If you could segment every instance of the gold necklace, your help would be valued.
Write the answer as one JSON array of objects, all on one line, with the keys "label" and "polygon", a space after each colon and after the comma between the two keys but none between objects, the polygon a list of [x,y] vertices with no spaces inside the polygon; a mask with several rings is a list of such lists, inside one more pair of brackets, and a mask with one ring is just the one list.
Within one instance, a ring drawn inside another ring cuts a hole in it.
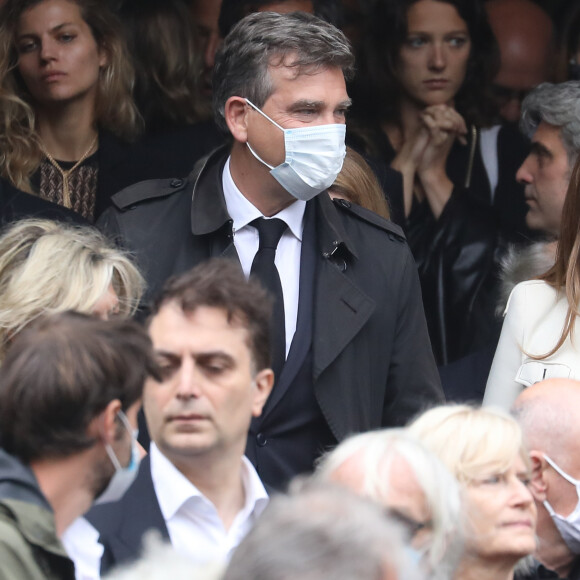
[{"label": "gold necklace", "polygon": [[59,164],[43,145],[41,145],[42,150],[48,160],[59,173],[62,177],[63,183],[63,205],[68,208],[72,207],[70,198],[69,179],[70,176],[88,157],[97,143],[98,138],[98,134],[97,134],[87,150],[71,168],[67,170],[63,170]]}]

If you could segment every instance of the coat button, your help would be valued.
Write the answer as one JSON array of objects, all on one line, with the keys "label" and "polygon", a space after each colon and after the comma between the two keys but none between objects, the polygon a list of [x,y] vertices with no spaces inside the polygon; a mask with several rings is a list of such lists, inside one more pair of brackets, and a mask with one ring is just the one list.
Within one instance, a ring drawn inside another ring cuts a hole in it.
[{"label": "coat button", "polygon": [[177,188],[182,186],[183,184],[183,179],[181,179],[175,178],[177,179],[172,179],[170,182],[170,186],[174,188]]},{"label": "coat button", "polygon": [[256,435],[256,439],[258,446],[263,447],[267,445],[268,441],[266,437],[263,433],[259,433]]}]

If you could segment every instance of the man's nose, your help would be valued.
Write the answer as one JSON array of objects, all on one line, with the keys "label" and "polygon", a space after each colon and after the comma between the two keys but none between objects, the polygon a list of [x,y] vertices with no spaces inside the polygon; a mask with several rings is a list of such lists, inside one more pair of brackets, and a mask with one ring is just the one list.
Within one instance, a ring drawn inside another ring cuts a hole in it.
[{"label": "man's nose", "polygon": [[201,389],[200,391],[201,384],[200,382],[202,375],[196,367],[194,360],[185,360],[180,368],[177,379],[176,397],[182,399],[188,399],[200,397]]},{"label": "man's nose", "polygon": [[531,156],[532,155],[528,155],[516,173],[516,179],[519,183],[523,184],[532,183],[533,179],[533,175],[531,171],[531,166],[533,162]]}]

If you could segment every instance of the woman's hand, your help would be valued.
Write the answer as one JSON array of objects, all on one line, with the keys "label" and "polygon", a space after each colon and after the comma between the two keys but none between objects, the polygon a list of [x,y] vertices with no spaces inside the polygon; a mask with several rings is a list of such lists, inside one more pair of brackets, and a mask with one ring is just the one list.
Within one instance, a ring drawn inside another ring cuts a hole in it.
[{"label": "woman's hand", "polygon": [[455,109],[446,105],[433,105],[423,110],[420,117],[424,127],[428,130],[429,138],[416,168],[416,174],[436,219],[440,216],[452,193],[453,185],[446,172],[446,164],[449,153],[456,138],[462,143],[466,144],[467,127],[463,118]]},{"label": "woman's hand", "polygon": [[404,205],[405,216],[409,215],[412,204],[415,186],[415,177],[425,151],[431,137],[429,128],[426,124],[420,123],[412,130],[406,131],[403,137],[402,144],[397,154],[391,163],[391,167],[401,172],[403,179]]}]

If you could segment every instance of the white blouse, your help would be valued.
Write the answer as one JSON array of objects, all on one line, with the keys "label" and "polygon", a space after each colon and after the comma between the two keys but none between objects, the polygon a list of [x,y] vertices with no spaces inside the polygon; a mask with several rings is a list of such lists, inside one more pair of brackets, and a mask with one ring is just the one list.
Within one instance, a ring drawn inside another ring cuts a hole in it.
[{"label": "white blouse", "polygon": [[545,379],[554,378],[580,379],[580,322],[577,318],[573,326],[573,334],[575,341],[568,336],[560,348],[549,357],[538,360],[531,357],[548,353],[559,341],[564,325],[568,308],[568,303],[564,292],[559,293],[544,281],[533,280],[518,284],[512,291],[506,309],[506,313],[500,337],[487,383],[483,404],[498,406],[508,410],[523,389]]}]

